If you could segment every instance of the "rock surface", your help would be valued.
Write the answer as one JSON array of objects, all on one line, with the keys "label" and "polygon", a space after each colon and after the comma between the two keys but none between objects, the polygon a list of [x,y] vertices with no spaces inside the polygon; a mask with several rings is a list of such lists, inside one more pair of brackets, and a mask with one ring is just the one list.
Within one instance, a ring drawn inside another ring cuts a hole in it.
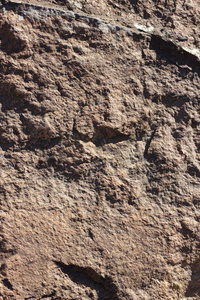
[{"label": "rock surface", "polygon": [[200,75],[200,1],[184,0],[177,1],[105,0],[87,0],[31,1],[25,3],[11,1],[1,7],[0,32],[1,43],[0,52],[0,134],[1,242],[0,247],[1,269],[0,299],[46,299],[153,300],[157,299],[170,300],[196,300],[200,299],[200,147]]}]

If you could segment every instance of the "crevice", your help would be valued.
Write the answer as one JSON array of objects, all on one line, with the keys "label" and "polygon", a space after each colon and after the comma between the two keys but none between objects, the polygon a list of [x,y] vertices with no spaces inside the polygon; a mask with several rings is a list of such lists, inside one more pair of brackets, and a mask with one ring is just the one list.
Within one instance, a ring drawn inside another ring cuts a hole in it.
[{"label": "crevice", "polygon": [[94,242],[94,236],[91,229],[88,229],[88,235]]},{"label": "crevice", "polygon": [[192,272],[192,274],[191,281],[190,281],[185,294],[186,297],[198,297],[199,300],[200,292],[200,259],[198,258],[193,264],[191,268]]},{"label": "crevice", "polygon": [[183,66],[187,66],[191,68],[191,69],[199,74],[200,74],[199,65],[200,67],[200,59],[197,54],[192,53],[195,51],[182,47],[172,40],[168,39],[161,35],[152,33],[151,35],[151,39],[150,48],[155,50],[156,52],[170,61],[181,68]]},{"label": "crevice", "polygon": [[97,147],[99,146],[103,146],[106,144],[116,144],[125,141],[130,140],[131,136],[130,134],[123,134],[125,133],[119,131],[118,129],[107,126],[99,126],[97,125],[95,129],[94,135],[92,138],[88,138],[88,137],[80,133],[76,128],[76,123],[74,120],[73,128],[72,133],[73,131],[73,136],[75,140],[79,140],[87,142],[90,141],[94,143]]},{"label": "crevice", "polygon": [[105,21],[96,17],[93,17],[83,13],[82,14],[68,10],[64,10],[53,7],[46,7],[39,5],[24,2],[22,3],[13,1],[9,1],[6,5],[6,10],[14,10],[21,15],[29,17],[34,18],[34,13],[33,10],[40,11],[40,16],[39,16],[37,12],[36,18],[41,17],[41,19],[48,16],[60,16],[70,21],[73,20],[81,20],[96,28],[97,28],[101,25],[107,26],[109,31],[113,33],[120,31],[124,31],[131,35],[136,39],[145,38],[149,38],[150,42],[150,47],[159,53],[160,52],[161,56],[165,56],[168,60],[180,67],[183,65],[186,65],[192,68],[192,70],[200,74],[200,56],[198,53],[197,49],[190,49],[186,47],[183,47],[172,40],[167,38],[160,33],[154,32],[155,31],[150,32],[144,28],[140,28],[138,29],[136,25],[131,28],[116,24],[113,24],[107,21]]},{"label": "crevice", "polygon": [[5,279],[1,281],[3,282],[3,283],[5,287],[6,287],[10,290],[13,290],[13,286],[12,285],[8,279]]},{"label": "crevice", "polygon": [[148,151],[152,141],[154,137],[157,130],[157,129],[158,128],[154,129],[149,139],[147,140],[144,153],[144,158],[147,158],[148,156]]},{"label": "crevice", "polygon": [[97,147],[100,146],[102,146],[108,144],[116,144],[121,142],[126,141],[130,139],[130,136],[125,135],[121,134],[118,134],[120,135],[111,138],[107,138],[103,137],[98,138],[94,141],[93,142]]},{"label": "crevice", "polygon": [[192,162],[189,162],[187,168],[188,173],[193,177],[196,176],[196,177],[200,177],[200,168]]},{"label": "crevice", "polygon": [[50,294],[44,295],[40,298],[42,299],[49,298],[55,296],[56,292],[55,291]]},{"label": "crevice", "polygon": [[97,272],[90,267],[82,267],[75,265],[71,264],[67,265],[62,262],[57,261],[53,261],[57,266],[64,274],[68,275],[71,280],[77,284],[89,287],[97,292],[99,300],[120,300],[119,296],[118,295],[119,292],[117,287],[111,278],[107,276],[105,278],[97,273]]}]

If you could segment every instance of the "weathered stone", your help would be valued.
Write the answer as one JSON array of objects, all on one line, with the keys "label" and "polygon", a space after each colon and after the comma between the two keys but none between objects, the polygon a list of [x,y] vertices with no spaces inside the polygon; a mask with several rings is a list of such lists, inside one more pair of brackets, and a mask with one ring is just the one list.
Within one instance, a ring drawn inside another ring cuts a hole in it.
[{"label": "weathered stone", "polygon": [[199,96],[200,85],[199,72],[200,63],[199,44],[199,1],[106,1],[62,1],[29,0],[20,2],[10,1],[2,7],[0,25],[0,123],[0,188],[1,220],[0,243],[0,299],[103,299],[168,300],[189,299],[198,300],[200,295],[199,246],[200,137]]}]

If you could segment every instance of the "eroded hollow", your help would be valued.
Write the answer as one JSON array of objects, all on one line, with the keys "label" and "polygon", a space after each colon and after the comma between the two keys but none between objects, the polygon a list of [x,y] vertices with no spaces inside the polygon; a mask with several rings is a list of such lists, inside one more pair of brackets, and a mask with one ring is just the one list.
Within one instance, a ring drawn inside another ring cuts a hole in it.
[{"label": "eroded hollow", "polygon": [[112,300],[119,300],[118,293],[118,289],[111,278],[109,277],[105,277],[105,278],[97,273],[96,271],[89,267],[81,267],[73,264],[67,265],[61,262],[56,261],[54,262],[61,271],[65,274],[69,276],[72,281],[79,285],[83,285],[97,291],[98,297],[98,299],[105,300],[107,299]]},{"label": "eroded hollow", "polygon": [[191,280],[189,284],[185,295],[187,296],[185,297],[195,297],[200,296],[200,258],[198,258],[194,263],[192,266],[192,275]]}]

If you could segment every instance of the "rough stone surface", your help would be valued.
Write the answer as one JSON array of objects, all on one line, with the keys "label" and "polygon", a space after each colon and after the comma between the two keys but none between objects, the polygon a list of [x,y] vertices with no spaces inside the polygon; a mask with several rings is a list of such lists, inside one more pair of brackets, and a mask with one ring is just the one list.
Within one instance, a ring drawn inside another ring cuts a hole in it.
[{"label": "rough stone surface", "polygon": [[44,299],[143,300],[196,300],[200,299],[200,137],[200,48],[200,1],[184,0],[175,1],[153,0],[144,1],[140,0],[86,0],[32,1],[25,2],[9,1],[1,7],[0,30],[0,187],[1,222],[0,242],[0,300]]}]

